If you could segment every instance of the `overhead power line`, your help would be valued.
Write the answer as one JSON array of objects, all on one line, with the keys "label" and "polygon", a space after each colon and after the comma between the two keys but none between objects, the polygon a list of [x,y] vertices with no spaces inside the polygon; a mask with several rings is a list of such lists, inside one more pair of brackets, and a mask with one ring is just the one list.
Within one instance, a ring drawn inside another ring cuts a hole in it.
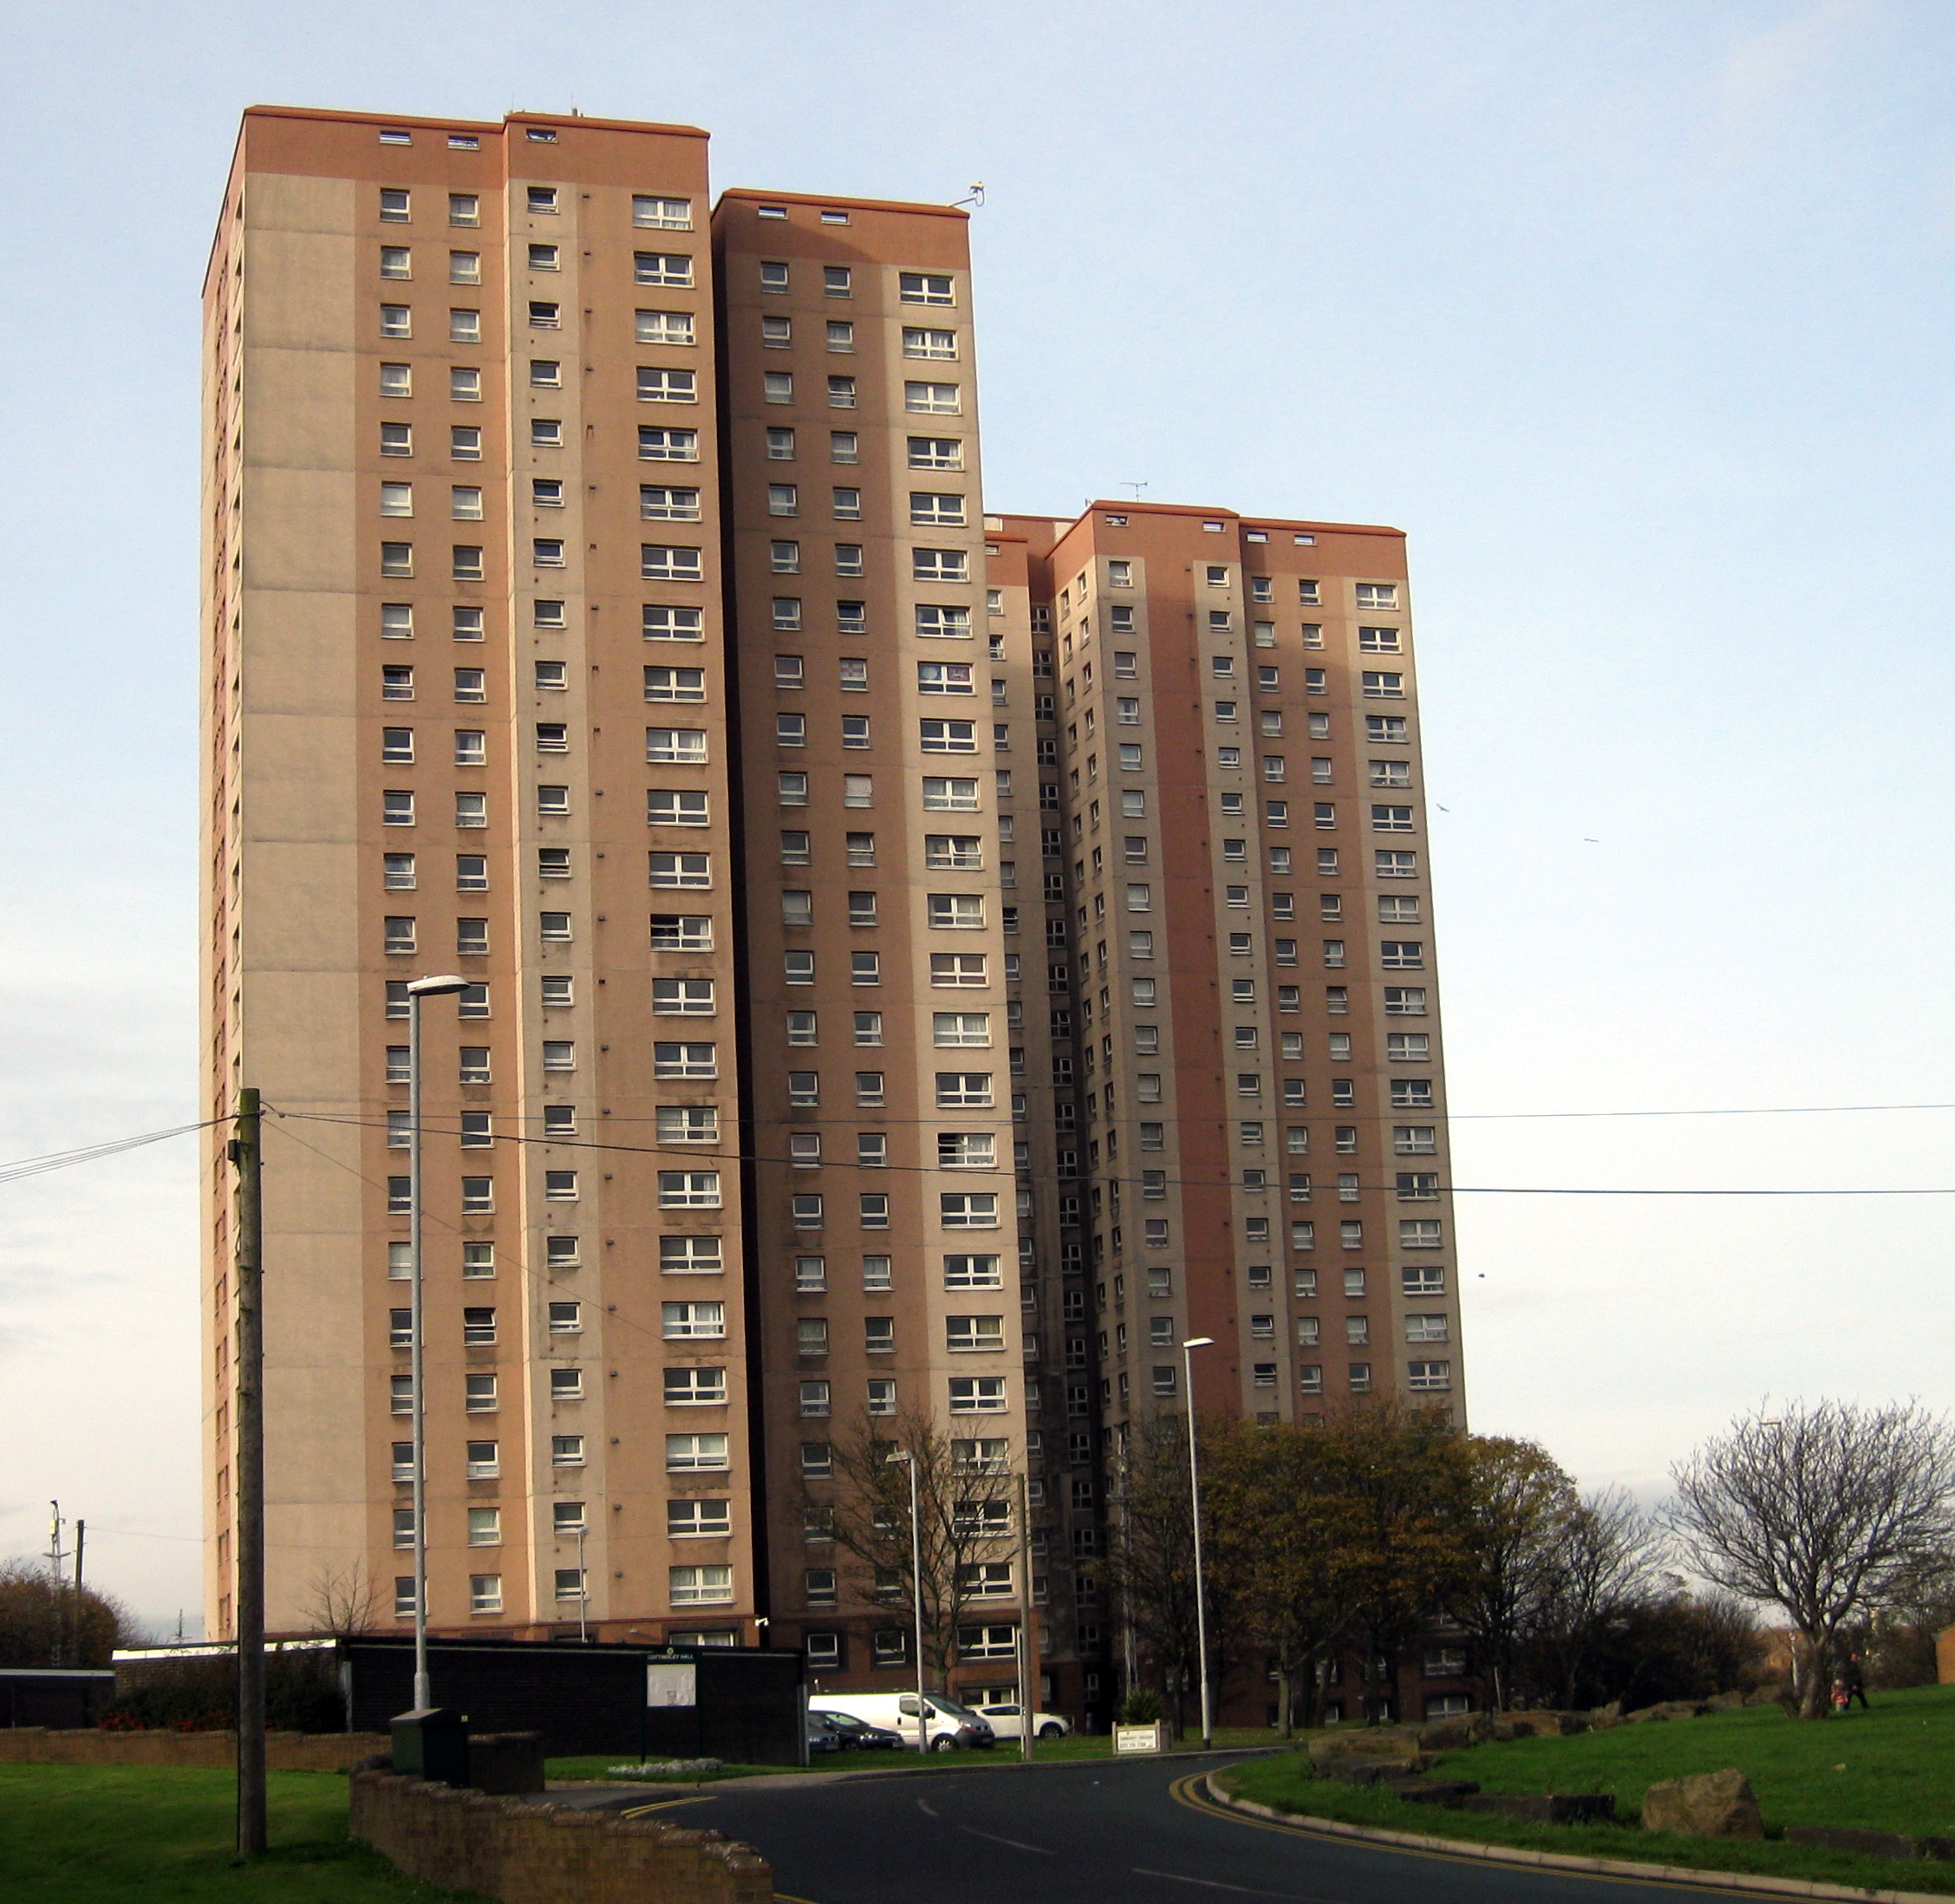
[{"label": "overhead power line", "polygon": [[[1888,1188],[1767,1187],[1752,1188],[1492,1186],[1448,1184],[1433,1185],[1434,1194],[1475,1195],[1633,1197],[1859,1197],[1955,1195],[1955,1186]],[[648,1145],[603,1142],[596,1139],[510,1133],[492,1135],[492,1144],[544,1145],[554,1150],[648,1156],[683,1163],[696,1168],[749,1163],[797,1167],[793,1157],[685,1144]],[[888,1176],[924,1175],[968,1180],[981,1188],[986,1173],[927,1164],[859,1165],[845,1156],[835,1158],[831,1168],[863,1170]],[[388,1129],[381,1120],[289,1111],[268,1103],[264,1108],[275,1117],[362,1129]],[[1163,1177],[1150,1180],[1156,1187],[1238,1188],[1232,1178]],[[1280,1197],[1284,1188],[1280,1166],[1263,1187]],[[1076,1181],[1105,1183],[1115,1174],[1100,1170]],[[1125,1184],[1147,1186],[1150,1179],[1121,1174],[1115,1179]],[[458,1131],[437,1126],[441,1135],[459,1135]],[[996,1177],[1024,1174],[1000,1170]]]}]

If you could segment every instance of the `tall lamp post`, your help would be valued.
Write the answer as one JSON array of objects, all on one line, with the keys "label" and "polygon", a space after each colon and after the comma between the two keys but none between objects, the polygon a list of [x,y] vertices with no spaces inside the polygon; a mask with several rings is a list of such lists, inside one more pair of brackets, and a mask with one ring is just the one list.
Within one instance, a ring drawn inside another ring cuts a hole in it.
[{"label": "tall lamp post", "polygon": [[422,977],[407,983],[408,1019],[410,1290],[414,1621],[414,1708],[427,1711],[433,1705],[428,1668],[425,1452],[421,1007],[425,998],[462,992],[470,981],[457,975]]},{"label": "tall lamp post", "polygon": [[907,1466],[910,1510],[912,1553],[914,1644],[916,1651],[916,1689],[919,1752],[927,1753],[929,1748],[927,1705],[925,1698],[924,1629],[918,1464],[912,1451],[896,1450],[885,1457],[888,1464],[901,1464]]},{"label": "tall lamp post", "polygon": [[1195,1585],[1196,1605],[1198,1659],[1203,1749],[1212,1749],[1213,1735],[1211,1692],[1207,1646],[1196,1418],[1192,1374],[1192,1351],[1214,1345],[1214,1338],[1199,1337],[1188,1340],[1183,1344],[1187,1399]]}]

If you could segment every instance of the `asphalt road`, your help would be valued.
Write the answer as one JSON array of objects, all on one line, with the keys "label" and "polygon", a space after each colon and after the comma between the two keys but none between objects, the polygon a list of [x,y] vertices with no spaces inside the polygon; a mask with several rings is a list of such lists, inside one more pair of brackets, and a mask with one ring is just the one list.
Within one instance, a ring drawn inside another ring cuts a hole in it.
[{"label": "asphalt road", "polygon": [[1678,1888],[1548,1873],[1357,1844],[1204,1809],[1199,1777],[1229,1759],[1207,1757],[963,1771],[741,1789],[644,1803],[642,1813],[719,1830],[755,1846],[773,1862],[777,1895],[795,1904],[1204,1904],[1277,1899],[1286,1904],[1675,1904]]}]

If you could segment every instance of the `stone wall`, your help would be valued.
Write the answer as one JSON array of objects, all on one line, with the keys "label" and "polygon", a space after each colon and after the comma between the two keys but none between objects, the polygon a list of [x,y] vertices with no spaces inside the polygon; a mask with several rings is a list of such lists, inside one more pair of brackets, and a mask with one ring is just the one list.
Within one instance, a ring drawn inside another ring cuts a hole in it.
[{"label": "stone wall", "polygon": [[758,1853],[714,1831],[487,1796],[373,1770],[360,1770],[351,1775],[351,1836],[377,1850],[412,1877],[447,1888],[472,1890],[510,1904],[772,1904],[772,1868]]},{"label": "stone wall", "polygon": [[[235,1770],[237,1735],[231,1731],[58,1730],[25,1727],[0,1730],[0,1763],[23,1763]],[[390,1749],[390,1739],[374,1734],[272,1732],[267,1734],[268,1770],[345,1772],[359,1761]]]}]

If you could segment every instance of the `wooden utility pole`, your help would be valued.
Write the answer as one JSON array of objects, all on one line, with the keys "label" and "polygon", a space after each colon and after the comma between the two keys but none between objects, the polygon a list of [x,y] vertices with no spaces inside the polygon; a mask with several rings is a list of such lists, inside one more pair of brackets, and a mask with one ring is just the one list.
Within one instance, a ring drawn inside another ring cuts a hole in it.
[{"label": "wooden utility pole", "polygon": [[267,1844],[265,1732],[261,1113],[258,1091],[245,1087],[241,1092],[229,1157],[237,1170],[235,1271],[237,1315],[235,1352],[236,1440],[233,1458],[236,1506],[235,1622],[238,1691],[237,1756],[237,1848],[240,1859],[263,1854]]},{"label": "wooden utility pole", "polygon": [[85,1544],[85,1519],[78,1519],[76,1523],[74,1570],[72,1657],[77,1667],[86,1666],[83,1646],[84,1613],[83,1584],[83,1565]]},{"label": "wooden utility pole", "polygon": [[1020,1624],[1020,1704],[1021,1724],[1021,1760],[1031,1763],[1036,1757],[1033,1723],[1038,1707],[1039,1678],[1037,1623],[1031,1562],[1031,1539],[1028,1482],[1024,1473],[1018,1476],[1019,1552],[1023,1615]]}]

